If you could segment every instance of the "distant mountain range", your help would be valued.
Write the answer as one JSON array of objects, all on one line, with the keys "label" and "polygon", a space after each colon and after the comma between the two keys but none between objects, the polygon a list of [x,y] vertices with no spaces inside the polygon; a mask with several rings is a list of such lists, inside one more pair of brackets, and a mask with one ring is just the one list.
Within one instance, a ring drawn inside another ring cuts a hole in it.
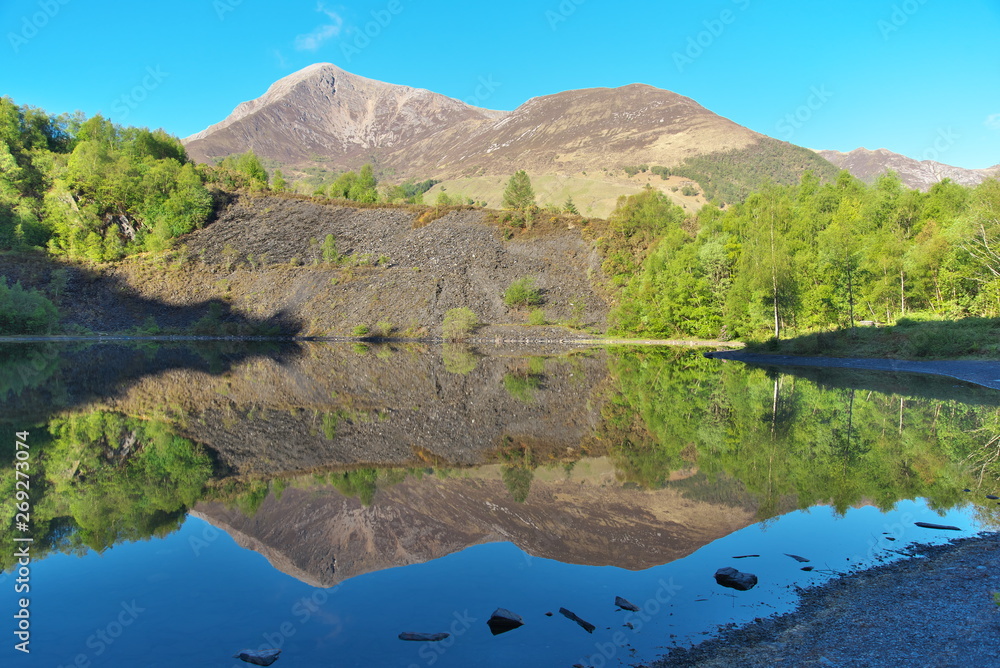
[{"label": "distant mountain range", "polygon": [[[831,179],[839,166],[868,181],[886,168],[897,169],[906,184],[924,189],[944,176],[965,184],[985,179],[985,172],[914,161],[885,151],[813,152],[753,131],[709,111],[685,96],[643,84],[569,91],[531,99],[513,111],[485,110],[430,91],[371,80],[347,72],[331,64],[320,62],[275,82],[262,97],[241,104],[224,120],[184,140],[189,154],[198,161],[210,162],[248,149],[295,172],[356,169],[368,161],[397,180],[433,178],[444,182],[438,189],[472,194],[496,206],[505,177],[523,168],[535,179],[541,177],[540,203],[557,202],[567,196],[590,202],[596,214],[608,213],[618,195],[633,193],[648,184],[665,192],[680,204],[693,209],[711,198],[732,202],[767,179],[794,184],[806,169]],[[661,178],[625,167],[668,167],[672,175]],[[691,180],[703,185],[696,197],[678,191]],[[586,200],[587,193],[601,193]]]},{"label": "distant mountain range", "polygon": [[859,179],[871,184],[877,176],[891,170],[896,172],[904,184],[909,187],[926,191],[934,184],[946,178],[963,185],[974,186],[991,176],[1000,175],[1000,164],[986,169],[966,169],[928,160],[921,161],[883,149],[871,150],[860,148],[847,153],[829,150],[818,151],[818,154],[841,169],[845,169]]}]

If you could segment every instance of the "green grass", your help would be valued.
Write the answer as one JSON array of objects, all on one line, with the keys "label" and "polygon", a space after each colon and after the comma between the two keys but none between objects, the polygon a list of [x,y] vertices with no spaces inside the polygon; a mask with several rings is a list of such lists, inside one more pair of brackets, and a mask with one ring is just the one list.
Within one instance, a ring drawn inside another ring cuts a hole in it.
[{"label": "green grass", "polygon": [[746,352],[840,357],[889,358],[919,360],[948,359],[1000,359],[1000,319],[980,318],[968,318],[959,320],[935,320],[901,319],[892,327],[856,327],[852,329],[812,333],[779,341],[747,342]]}]

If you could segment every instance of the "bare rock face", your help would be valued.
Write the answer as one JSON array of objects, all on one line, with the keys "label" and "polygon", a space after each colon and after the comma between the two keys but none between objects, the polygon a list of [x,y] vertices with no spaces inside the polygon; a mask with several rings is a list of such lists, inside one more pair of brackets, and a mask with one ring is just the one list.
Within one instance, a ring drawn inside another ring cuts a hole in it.
[{"label": "bare rock face", "polygon": [[456,100],[424,90],[384,83],[351,74],[331,64],[319,63],[308,67],[278,81],[261,97],[241,104],[225,120],[185,139],[188,152],[195,160],[204,161],[252,149],[259,155],[291,164],[307,161],[316,156],[332,158],[348,167],[363,163],[376,151],[390,152],[448,127],[486,120],[498,113],[472,107]]},{"label": "bare rock face", "polygon": [[975,186],[991,176],[1000,175],[1000,165],[985,169],[966,169],[928,160],[921,161],[883,149],[871,150],[860,148],[847,153],[827,150],[818,151],[818,154],[840,168],[845,169],[857,178],[867,183],[873,183],[878,176],[891,170],[896,172],[907,187],[926,191],[933,185],[946,178],[964,186]]}]

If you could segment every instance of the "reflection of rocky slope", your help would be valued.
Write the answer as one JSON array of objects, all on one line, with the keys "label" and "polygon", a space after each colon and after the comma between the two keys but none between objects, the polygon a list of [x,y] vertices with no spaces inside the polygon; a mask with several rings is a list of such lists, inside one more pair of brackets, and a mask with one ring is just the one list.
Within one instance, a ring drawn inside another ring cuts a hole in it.
[{"label": "reflection of rocky slope", "polygon": [[603,460],[581,460],[570,476],[552,471],[538,472],[526,503],[514,503],[493,467],[470,473],[468,477],[409,479],[388,489],[379,490],[370,508],[329,488],[286,489],[279,500],[269,496],[252,519],[216,503],[200,503],[193,513],[228,532],[240,544],[263,554],[276,568],[311,584],[325,587],[366,572],[435,559],[475,544],[510,540],[531,555],[568,563],[617,566],[637,570],[672,561],[755,521],[755,509],[692,500],[671,489],[648,491],[623,488],[614,483],[612,468]]},{"label": "reflection of rocky slope", "polygon": [[[213,449],[222,475],[272,476],[329,467],[371,464],[394,466],[425,466],[429,461],[468,466],[487,462],[489,453],[504,444],[505,439],[531,444],[542,456],[562,456],[580,449],[595,430],[608,371],[604,353],[549,357],[530,363],[523,358],[494,355],[479,358],[468,373],[449,373],[442,360],[442,348],[394,350],[385,347],[361,356],[348,345],[309,345],[303,355],[281,364],[262,358],[219,378],[192,371],[176,371],[144,379],[123,399],[110,402],[110,408],[134,415],[162,411],[164,406],[176,414],[180,434]],[[504,378],[529,378],[532,387],[515,397]]]}]

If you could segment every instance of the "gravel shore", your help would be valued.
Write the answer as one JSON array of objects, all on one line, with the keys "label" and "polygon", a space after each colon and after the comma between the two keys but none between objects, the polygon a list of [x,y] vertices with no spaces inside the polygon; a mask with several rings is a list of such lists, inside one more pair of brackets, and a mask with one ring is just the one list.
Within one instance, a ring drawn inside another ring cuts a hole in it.
[{"label": "gravel shore", "polygon": [[802,599],[796,611],[736,627],[725,627],[717,636],[691,648],[676,648],[651,666],[658,668],[681,666],[727,667],[816,666],[855,667],[981,667],[1000,666],[1000,610],[991,597],[993,591],[1000,591],[1000,534],[990,533],[932,546],[914,546],[909,558],[839,577],[827,583],[801,592]]}]

